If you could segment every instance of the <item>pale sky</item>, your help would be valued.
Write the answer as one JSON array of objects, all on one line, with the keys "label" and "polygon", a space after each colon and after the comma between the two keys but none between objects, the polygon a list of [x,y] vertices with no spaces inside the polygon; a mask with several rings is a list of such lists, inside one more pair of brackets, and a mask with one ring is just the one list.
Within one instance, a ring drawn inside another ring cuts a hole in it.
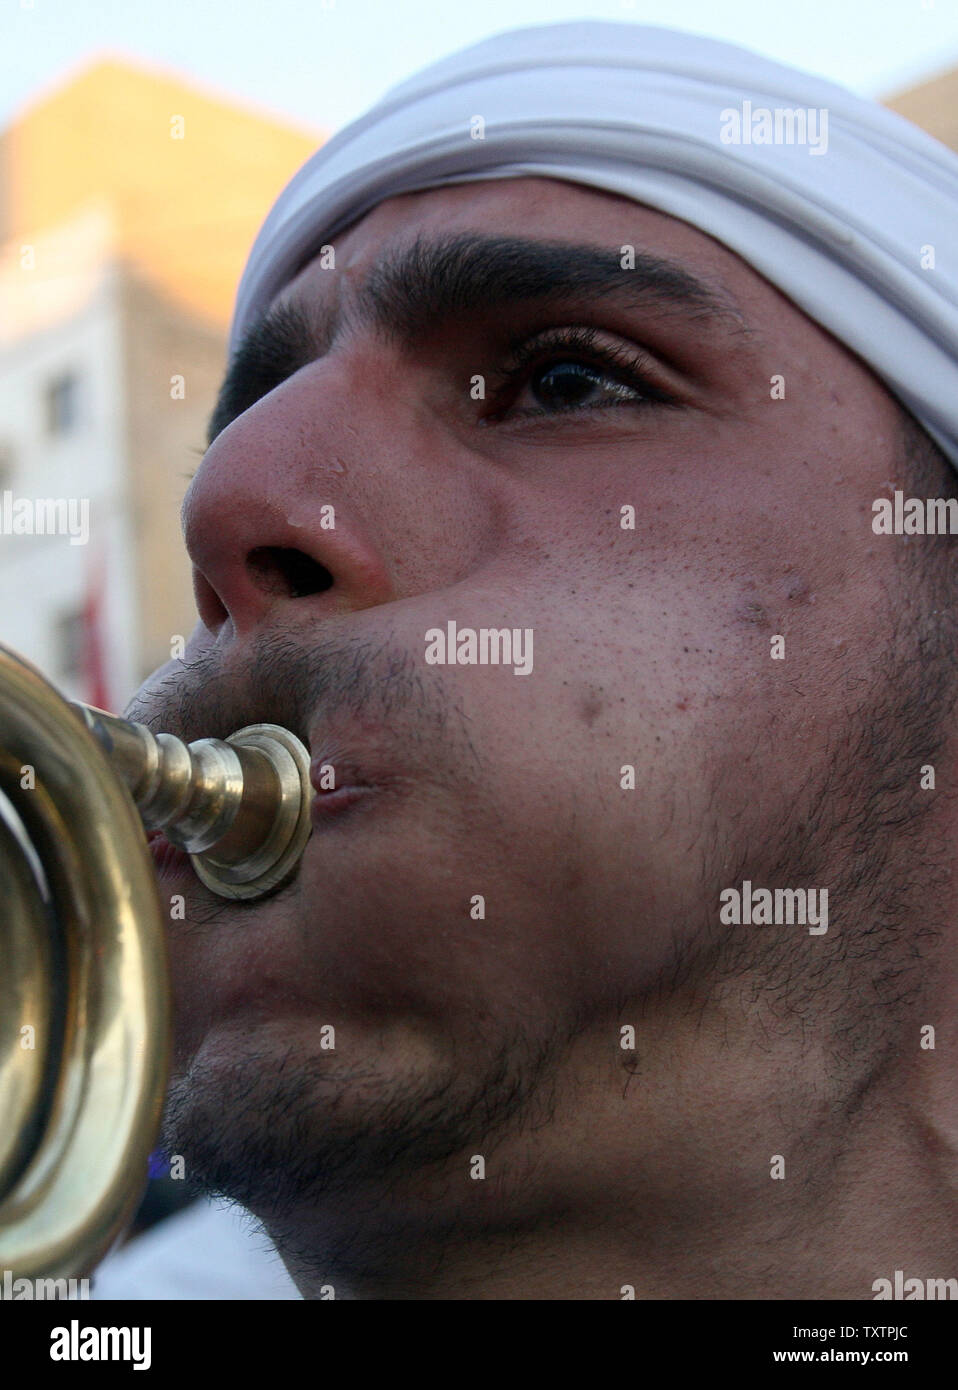
[{"label": "pale sky", "polygon": [[958,0],[710,0],[4,0],[0,14],[0,125],[4,125],[32,96],[51,87],[94,55],[109,51],[173,70],[207,88],[316,129],[332,131],[363,111],[389,87],[427,63],[496,32],[526,25],[590,18],[668,25],[728,40],[837,81],[866,96],[882,96],[958,64]]}]

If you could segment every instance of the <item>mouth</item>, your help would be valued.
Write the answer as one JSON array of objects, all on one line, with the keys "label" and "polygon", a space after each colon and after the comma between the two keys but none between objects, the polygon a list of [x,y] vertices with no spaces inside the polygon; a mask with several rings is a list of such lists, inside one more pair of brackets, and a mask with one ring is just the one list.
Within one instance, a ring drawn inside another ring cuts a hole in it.
[{"label": "mouth", "polygon": [[189,855],[184,851],[171,843],[160,830],[151,830],[146,832],[149,848],[158,877],[162,877],[183,875],[187,873],[195,877]]},{"label": "mouth", "polygon": [[311,803],[311,818],[314,829],[323,827],[350,808],[372,795],[375,789],[355,764],[320,753],[315,753],[310,762],[310,779],[314,794]]},{"label": "mouth", "polygon": [[[377,790],[351,758],[333,757],[332,753],[317,753],[310,761],[310,818],[313,830],[326,829],[347,812],[372,796]],[[190,854],[170,841],[162,830],[154,829],[146,832],[148,845],[158,878],[196,877]]]}]

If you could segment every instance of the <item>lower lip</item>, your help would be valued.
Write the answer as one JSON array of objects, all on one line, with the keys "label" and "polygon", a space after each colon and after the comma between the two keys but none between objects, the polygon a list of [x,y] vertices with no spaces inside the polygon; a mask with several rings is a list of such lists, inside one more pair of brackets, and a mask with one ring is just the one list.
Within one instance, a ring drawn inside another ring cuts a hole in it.
[{"label": "lower lip", "polygon": [[[368,795],[371,789],[367,787],[345,786],[332,790],[317,792],[311,802],[311,821],[315,827],[323,826]],[[191,857],[185,851],[172,844],[161,831],[148,831],[148,843],[157,873],[161,875],[193,873]]]},{"label": "lower lip", "polygon": [[372,788],[357,786],[344,786],[334,790],[316,791],[311,802],[310,813],[314,827],[322,826],[367,796]]}]

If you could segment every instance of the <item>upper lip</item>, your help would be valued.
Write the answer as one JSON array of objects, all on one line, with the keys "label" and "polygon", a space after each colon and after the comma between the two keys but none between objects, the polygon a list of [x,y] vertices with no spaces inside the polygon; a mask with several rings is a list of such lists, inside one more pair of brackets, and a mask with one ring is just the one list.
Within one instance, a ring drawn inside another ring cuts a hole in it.
[{"label": "upper lip", "polygon": [[318,794],[323,790],[320,785],[323,767],[330,766],[334,773],[335,791],[348,787],[368,788],[379,783],[380,778],[377,774],[386,770],[380,767],[381,753],[375,731],[365,730],[361,749],[357,751],[356,738],[357,730],[353,724],[344,729],[335,720],[316,718],[310,730],[312,736],[307,743],[311,753],[310,764],[311,781]]},{"label": "upper lip", "polygon": [[[320,753],[313,754],[310,764],[310,777],[312,785],[318,795],[323,795],[332,790],[340,791],[347,787],[359,788],[371,786],[354,763]],[[329,765],[334,769],[334,785],[331,789],[322,785],[324,779],[323,768]]]},{"label": "upper lip", "polygon": [[271,681],[269,690],[258,690],[246,670],[225,664],[211,673],[208,702],[197,679],[185,674],[182,700],[171,694],[164,700],[162,684],[153,695],[133,702],[130,717],[141,720],[155,732],[165,731],[188,743],[204,737],[224,740],[249,724],[274,723],[294,734],[309,751],[314,784],[318,788],[320,768],[326,763],[334,767],[336,788],[377,786],[403,780],[396,765],[394,741],[387,730],[356,708],[345,708],[338,699],[326,710],[320,701],[309,707],[296,698],[294,683],[287,692],[279,680]]},{"label": "upper lip", "polygon": [[199,702],[190,701],[189,714],[181,713],[176,701],[165,701],[160,697],[140,703],[139,698],[133,701],[127,717],[145,724],[154,734],[164,732],[173,735],[187,744],[206,737],[224,741],[231,735],[250,725],[264,723],[279,725],[295,735],[307,748],[311,748],[310,731],[294,710],[278,708],[275,702],[267,701],[251,692],[242,676],[231,678],[225,673],[219,673],[226,687],[218,696],[207,718]]}]

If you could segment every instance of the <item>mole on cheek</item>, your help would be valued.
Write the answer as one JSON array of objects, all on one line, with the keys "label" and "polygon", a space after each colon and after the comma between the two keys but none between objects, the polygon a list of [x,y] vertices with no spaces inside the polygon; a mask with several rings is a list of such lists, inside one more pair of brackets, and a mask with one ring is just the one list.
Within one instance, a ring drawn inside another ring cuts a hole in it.
[{"label": "mole on cheek", "polygon": [[592,727],[604,708],[606,703],[600,687],[588,687],[587,691],[578,698],[577,705],[577,712],[587,727]]}]

